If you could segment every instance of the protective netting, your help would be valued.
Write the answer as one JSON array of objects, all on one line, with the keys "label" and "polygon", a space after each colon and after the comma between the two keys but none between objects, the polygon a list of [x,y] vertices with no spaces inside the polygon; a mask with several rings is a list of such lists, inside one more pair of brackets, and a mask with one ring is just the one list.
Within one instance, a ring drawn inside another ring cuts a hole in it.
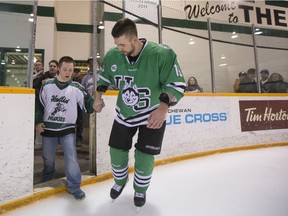
[{"label": "protective netting", "polygon": [[[259,69],[268,68],[272,71],[280,73],[287,77],[285,70],[288,47],[288,39],[280,35],[283,31],[271,28],[266,28],[244,24],[240,20],[237,23],[229,22],[229,14],[231,11],[231,3],[220,3],[223,18],[220,14],[214,14],[211,19],[201,15],[200,1],[184,1],[186,0],[171,1],[161,0],[161,14],[163,43],[171,46],[177,54],[184,74],[186,79],[192,76],[196,77],[206,93],[212,91],[212,83],[211,73],[212,69],[215,77],[215,86],[216,92],[233,92],[232,84],[240,71],[246,71],[250,68],[255,68],[257,62]],[[125,16],[133,19],[137,22],[152,26],[158,28],[158,14],[157,7],[160,1],[154,0],[143,0],[115,1],[103,1],[114,9],[115,13],[121,13]],[[145,36],[157,33],[152,30],[149,34],[146,30]],[[211,34],[211,41],[209,41],[209,29]],[[214,3],[210,2],[210,7]],[[209,42],[212,42],[211,47]]]},{"label": "protective netting", "polygon": [[[190,1],[181,0],[167,1],[163,1],[159,3],[159,0],[131,0],[127,1],[123,0],[111,0],[107,1],[101,1],[116,8],[130,18],[139,21],[145,22],[158,27],[158,13],[157,6],[160,4],[162,14],[162,24],[163,28],[178,32],[179,33],[204,39],[208,39],[208,35],[207,18],[199,16],[200,11],[197,9],[196,0],[193,5]],[[222,19],[218,19],[213,18],[211,21],[212,39],[215,41],[225,43],[229,43],[242,46],[253,46],[252,33],[252,25],[246,25],[238,23],[237,24],[232,24],[227,22]],[[275,35],[278,30],[271,28],[260,28],[255,26],[257,45],[261,48],[267,48],[284,50],[288,50],[288,45],[287,38],[271,37],[271,31]],[[231,5],[222,3],[222,10],[227,11],[231,10]],[[237,38],[233,37],[237,35]]]}]

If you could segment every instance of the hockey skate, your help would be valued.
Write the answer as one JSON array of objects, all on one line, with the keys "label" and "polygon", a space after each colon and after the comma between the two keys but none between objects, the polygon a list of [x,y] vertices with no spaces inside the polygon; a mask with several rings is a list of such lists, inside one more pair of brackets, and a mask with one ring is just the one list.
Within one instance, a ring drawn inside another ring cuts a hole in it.
[{"label": "hockey skate", "polygon": [[142,193],[136,192],[134,194],[134,204],[137,208],[137,213],[139,213],[141,207],[145,204],[146,200],[146,193]]},{"label": "hockey skate", "polygon": [[110,191],[110,197],[112,198],[112,202],[114,202],[116,198],[118,198],[122,192],[126,185],[128,181],[128,179],[126,183],[126,184],[122,186],[118,185],[115,183],[113,186]]}]

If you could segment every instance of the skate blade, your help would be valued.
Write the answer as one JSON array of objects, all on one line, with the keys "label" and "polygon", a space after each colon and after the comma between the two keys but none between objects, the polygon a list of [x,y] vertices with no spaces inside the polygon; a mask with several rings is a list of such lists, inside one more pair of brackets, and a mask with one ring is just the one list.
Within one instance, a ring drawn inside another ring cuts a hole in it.
[{"label": "skate blade", "polygon": [[111,199],[111,203],[114,203],[115,201],[115,199]]},{"label": "skate blade", "polygon": [[140,211],[141,207],[137,207],[136,209],[137,215]]}]

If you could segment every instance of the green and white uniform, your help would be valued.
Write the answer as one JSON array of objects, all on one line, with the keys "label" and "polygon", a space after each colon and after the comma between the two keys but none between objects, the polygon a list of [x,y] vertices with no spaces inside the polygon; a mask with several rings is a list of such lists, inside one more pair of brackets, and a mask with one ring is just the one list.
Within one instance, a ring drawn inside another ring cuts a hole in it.
[{"label": "green and white uniform", "polygon": [[56,79],[58,78],[54,78],[46,81],[42,86],[39,95],[39,99],[36,104],[36,109],[35,124],[44,123],[45,127],[43,133],[40,133],[44,136],[53,137],[58,137],[66,135],[71,133],[75,133],[75,124],[77,117],[77,104],[83,109],[89,113],[94,112],[93,107],[94,99],[87,93],[82,85],[77,82],[72,81],[62,84]]},{"label": "green and white uniform", "polygon": [[128,176],[128,152],[132,145],[132,138],[138,129],[138,138],[135,147],[135,163],[134,188],[136,192],[144,192],[148,189],[151,179],[154,166],[154,155],[159,154],[161,150],[162,141],[165,129],[165,121],[160,129],[151,129],[146,127],[148,120],[149,114],[159,106],[161,93],[166,93],[175,105],[183,96],[186,85],[178,63],[176,55],[173,50],[167,46],[149,42],[144,39],[140,39],[144,46],[135,62],[131,62],[128,57],[122,54],[117,47],[107,52],[104,59],[104,70],[100,73],[99,86],[103,86],[116,85],[119,90],[116,107],[117,115],[114,122],[109,141],[112,170],[114,178],[116,184],[122,186],[126,184]]},{"label": "green and white uniform", "polygon": [[108,86],[112,84],[116,85],[119,89],[119,93],[116,107],[117,115],[116,119],[119,123],[130,127],[142,125],[146,125],[149,114],[159,106],[159,97],[162,92],[170,93],[175,97],[176,103],[183,95],[186,85],[182,74],[174,51],[167,46],[146,41],[144,47],[135,63],[130,63],[127,57],[120,52],[117,47],[108,51],[104,59],[104,69],[100,74],[98,85]]}]

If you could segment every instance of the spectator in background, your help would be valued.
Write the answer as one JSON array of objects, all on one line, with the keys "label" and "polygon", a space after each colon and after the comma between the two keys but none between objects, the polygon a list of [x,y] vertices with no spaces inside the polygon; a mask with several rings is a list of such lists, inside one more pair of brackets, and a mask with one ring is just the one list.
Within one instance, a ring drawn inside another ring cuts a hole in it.
[{"label": "spectator in background", "polygon": [[[83,135],[82,137],[83,129],[83,110],[79,107],[81,106],[77,106],[77,112],[76,129],[76,145],[77,147],[81,147],[82,145]],[[72,77],[72,81],[73,81],[77,82],[81,84],[82,78],[81,80],[80,73],[80,69],[78,68],[74,68],[74,71]]]},{"label": "spectator in background", "polygon": [[[88,69],[87,73],[83,78],[81,82],[82,85],[86,91],[87,92],[91,95],[93,95],[94,91],[93,86],[94,88],[93,70],[93,56],[89,57],[87,61],[88,65]],[[95,86],[96,85],[98,80],[100,69],[100,64],[97,60],[97,74],[95,82]],[[86,125],[86,119],[89,119],[88,120],[88,125],[90,120],[90,115],[86,118],[87,116],[85,112],[83,117],[84,121],[83,124]],[[89,156],[84,159],[87,159],[88,161],[89,158]],[[79,146],[79,143],[78,144]]]},{"label": "spectator in background", "polygon": [[187,82],[186,91],[187,92],[203,92],[203,90],[199,85],[196,78],[194,77],[190,77]]},{"label": "spectator in background", "polygon": [[264,69],[260,71],[261,79],[260,81],[261,93],[265,93],[269,92],[269,80],[268,82],[269,76],[269,71],[266,69]]},{"label": "spectator in background", "polygon": [[72,80],[81,84],[82,80],[82,79],[80,75],[81,70],[79,68],[75,68],[73,73]]},{"label": "spectator in background", "polygon": [[256,70],[253,68],[249,68],[247,72],[247,76],[243,77],[240,81],[239,88],[239,92],[244,93],[257,93],[257,84],[255,80],[256,76]]},{"label": "spectator in background", "polygon": [[234,86],[233,84],[234,91],[235,93],[239,92],[239,88],[240,82],[241,79],[247,76],[247,73],[243,71],[241,71],[238,75],[238,79],[235,79]]},{"label": "spectator in background", "polygon": [[[42,61],[38,60],[34,63],[33,81],[33,87],[35,90],[35,94],[38,95],[38,93],[41,87],[43,78],[44,78],[44,70]],[[28,80],[28,76],[24,79],[23,83],[27,86]]]},{"label": "spectator in background", "polygon": [[51,60],[49,63],[49,70],[44,73],[44,78],[43,76],[42,84],[46,79],[50,79],[53,78],[57,75],[58,69],[58,61],[56,60]]},{"label": "spectator in background", "polygon": [[[87,92],[91,95],[93,94],[93,87],[94,83],[93,76],[93,56],[89,57],[87,61],[88,65],[88,71],[86,75],[83,78],[81,83],[84,87]],[[96,83],[98,80],[100,69],[100,64],[101,63],[97,62],[97,77],[95,81]]]},{"label": "spectator in background", "polygon": [[[36,104],[39,99],[39,92],[42,85],[42,81],[44,78],[44,70],[42,61],[38,60],[34,63],[33,81],[33,86],[31,87],[35,89],[35,100]],[[35,148],[40,148],[38,147],[42,146],[42,137],[35,129],[34,134],[34,142]],[[28,83],[28,76],[24,79],[24,83],[26,87]]]},{"label": "spectator in background", "polygon": [[269,93],[287,93],[288,91],[288,83],[283,81],[285,80],[284,79],[282,75],[278,73],[272,73],[270,77],[268,82],[269,84]]}]

